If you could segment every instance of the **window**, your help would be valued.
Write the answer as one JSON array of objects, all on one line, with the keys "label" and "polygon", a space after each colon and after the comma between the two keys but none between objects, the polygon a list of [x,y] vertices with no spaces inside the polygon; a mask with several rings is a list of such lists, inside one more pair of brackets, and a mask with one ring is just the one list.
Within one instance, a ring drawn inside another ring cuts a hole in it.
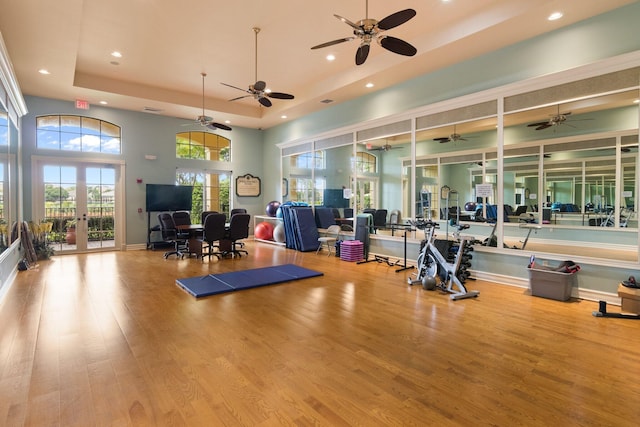
[{"label": "window", "polygon": [[290,157],[290,164],[293,168],[306,169],[325,169],[324,160],[324,151],[316,151],[312,153],[308,152],[296,155]]},{"label": "window", "polygon": [[369,153],[363,152],[357,152],[355,160],[355,169],[356,173],[376,173],[377,169],[377,158],[373,155]]},{"label": "window", "polygon": [[8,120],[7,115],[6,113],[0,112],[0,146],[8,146]]},{"label": "window", "polygon": [[176,158],[222,161],[229,162],[231,159],[231,140],[212,133],[199,131],[190,131],[176,134]]},{"label": "window", "polygon": [[191,216],[192,223],[200,223],[201,219],[201,213],[204,211],[215,211],[226,214],[229,219],[230,205],[230,193],[231,173],[226,171],[198,171],[178,170],[176,174],[176,183],[179,185],[190,185],[194,187],[193,192]]},{"label": "window", "polygon": [[116,154],[121,154],[121,131],[120,127],[108,122],[88,117],[68,115],[49,115],[36,118],[36,148],[64,151],[93,152]]},{"label": "window", "polygon": [[311,178],[301,177],[291,177],[289,182],[290,200],[298,202],[303,202],[312,205],[315,201],[315,205],[323,205],[324,202],[323,197],[326,183],[324,178],[316,178],[314,182]]}]

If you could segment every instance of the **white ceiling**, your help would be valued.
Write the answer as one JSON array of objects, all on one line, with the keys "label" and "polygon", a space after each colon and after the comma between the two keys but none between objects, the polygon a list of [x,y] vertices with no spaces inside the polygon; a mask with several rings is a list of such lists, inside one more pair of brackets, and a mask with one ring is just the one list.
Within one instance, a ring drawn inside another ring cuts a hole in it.
[{"label": "white ceiling", "polygon": [[[415,57],[400,56],[373,44],[366,64],[357,67],[353,59],[359,43],[355,40],[312,51],[311,46],[352,35],[351,27],[335,18],[334,13],[355,22],[366,17],[366,1],[237,0],[233,1],[179,0],[0,0],[0,28],[23,94],[73,101],[80,98],[94,105],[105,100],[109,107],[138,111],[148,108],[162,110],[159,114],[192,120],[202,113],[202,86],[201,73],[205,72],[205,112],[217,122],[230,121],[231,125],[263,129],[331,106],[320,101],[331,99],[334,105],[365,94],[573,23],[634,2],[630,0],[449,0],[407,0],[396,2],[373,0],[368,4],[368,17],[378,19],[409,7],[417,11],[416,17],[385,33],[411,43],[419,51]],[[265,80],[270,89],[295,95],[295,100],[274,100],[271,108],[262,107],[252,98],[228,102],[244,93],[220,83],[246,88],[255,81],[256,53],[254,27],[259,27],[257,59],[258,80]],[[561,20],[550,22],[545,17],[558,9],[565,14]],[[124,56],[118,60],[109,54],[116,49]],[[332,63],[324,59],[330,52],[337,57]],[[50,75],[38,74],[40,68],[50,70]],[[364,87],[367,81],[376,84],[371,90]]]}]

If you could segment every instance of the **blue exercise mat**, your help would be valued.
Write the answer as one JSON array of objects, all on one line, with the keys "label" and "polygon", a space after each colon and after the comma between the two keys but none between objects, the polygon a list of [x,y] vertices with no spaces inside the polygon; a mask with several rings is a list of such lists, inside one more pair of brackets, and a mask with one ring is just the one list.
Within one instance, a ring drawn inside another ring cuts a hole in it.
[{"label": "blue exercise mat", "polygon": [[295,280],[323,275],[323,273],[308,269],[292,264],[283,265],[261,268],[210,275],[179,279],[176,280],[176,284],[195,297],[200,297],[269,285]]}]

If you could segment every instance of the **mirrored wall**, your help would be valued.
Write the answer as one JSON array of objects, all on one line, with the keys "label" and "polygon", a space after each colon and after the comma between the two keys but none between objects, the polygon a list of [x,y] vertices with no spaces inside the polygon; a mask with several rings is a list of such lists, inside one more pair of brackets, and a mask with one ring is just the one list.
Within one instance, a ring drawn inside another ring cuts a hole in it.
[{"label": "mirrored wall", "polygon": [[427,217],[436,220],[468,221],[483,234],[493,233],[497,250],[523,250],[523,239],[530,237],[528,249],[540,252],[637,261],[639,243],[637,210],[638,176],[638,133],[640,68],[633,68],[532,91],[437,111],[348,133],[337,138],[310,142],[303,152],[308,161],[292,160],[296,154],[284,153],[300,147],[283,148],[283,176],[289,183],[288,200],[305,200],[320,206],[337,202],[326,197],[326,190],[349,190],[350,199],[340,201],[359,212],[368,209],[398,211],[402,218]]},{"label": "mirrored wall", "polygon": [[16,161],[17,157],[18,135],[17,129],[14,122],[11,118],[11,113],[0,102],[0,177],[1,181],[0,186],[0,253],[5,251],[17,237],[19,234],[19,227],[16,226],[17,210],[17,166]]}]

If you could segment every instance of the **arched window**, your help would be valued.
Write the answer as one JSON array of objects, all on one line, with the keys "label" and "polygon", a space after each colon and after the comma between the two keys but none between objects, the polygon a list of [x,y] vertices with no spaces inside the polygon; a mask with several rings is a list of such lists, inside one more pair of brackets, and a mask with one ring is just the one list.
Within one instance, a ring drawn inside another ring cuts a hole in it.
[{"label": "arched window", "polygon": [[49,115],[36,117],[36,148],[64,151],[89,152],[96,152],[114,154],[121,154],[121,128],[111,123],[90,117],[70,115]]},{"label": "arched window", "polygon": [[189,131],[176,134],[176,158],[222,161],[229,162],[231,159],[231,140],[212,133],[199,131]]},{"label": "arched window", "polygon": [[355,169],[356,173],[377,173],[377,158],[373,155],[369,153],[363,152],[357,152],[355,160]]}]

